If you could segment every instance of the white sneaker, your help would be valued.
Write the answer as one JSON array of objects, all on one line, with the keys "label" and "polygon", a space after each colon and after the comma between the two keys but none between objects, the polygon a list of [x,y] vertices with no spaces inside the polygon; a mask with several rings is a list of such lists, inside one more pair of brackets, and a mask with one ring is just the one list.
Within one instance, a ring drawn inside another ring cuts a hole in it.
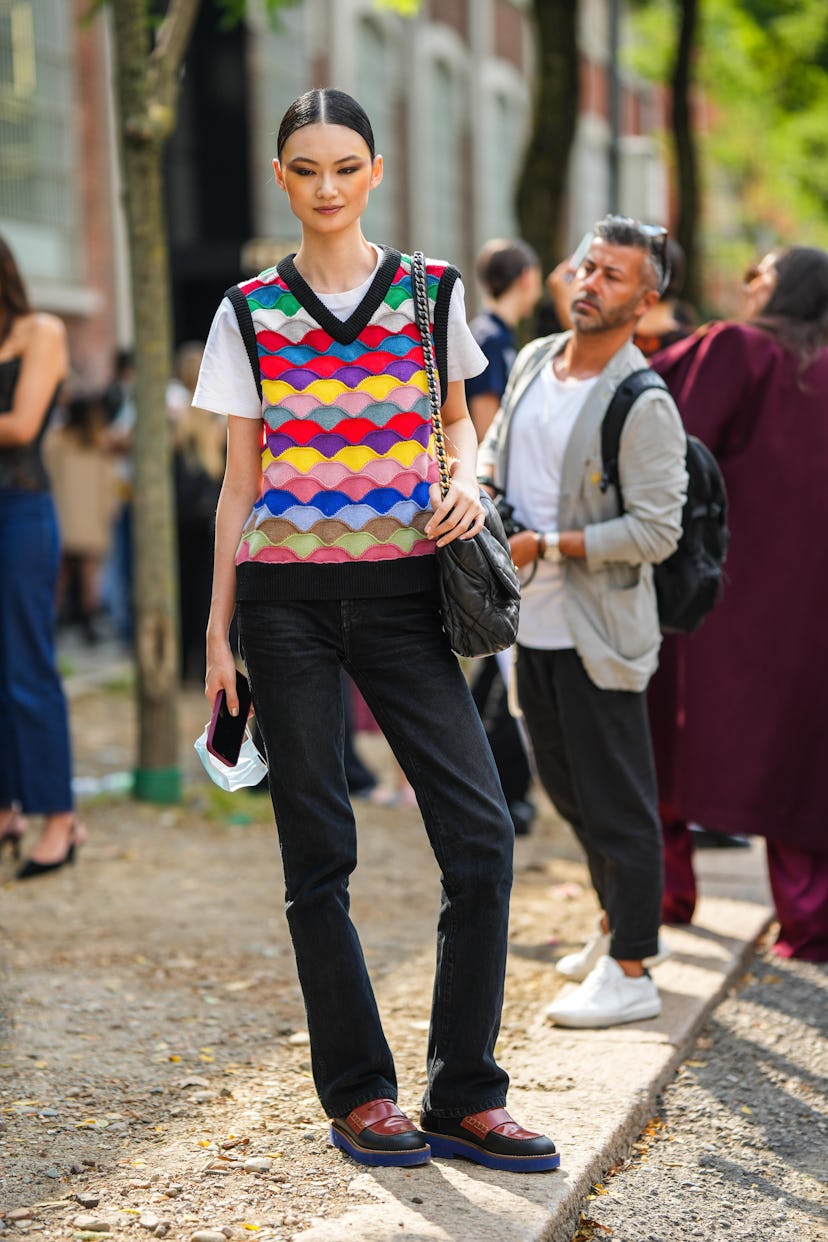
[{"label": "white sneaker", "polygon": [[637,978],[627,976],[615,960],[603,955],[584,981],[570,993],[552,1003],[545,1014],[558,1025],[574,1028],[604,1028],[628,1022],[644,1020],[658,1016],[661,1010],[660,998],[652,979],[647,975]]},{"label": "white sneaker", "polygon": [[671,953],[671,949],[665,940],[659,935],[658,939],[657,952],[655,955],[643,959],[643,964],[649,971],[670,957]]},{"label": "white sneaker", "polygon": [[[610,934],[602,932],[600,928],[588,941],[582,950],[565,956],[555,963],[555,970],[567,979],[578,982],[584,981],[602,956],[608,956],[610,944]],[[643,960],[643,965],[648,969],[652,969],[668,958],[671,951],[665,940],[659,935],[657,954]]]},{"label": "white sneaker", "polygon": [[580,951],[566,955],[554,964],[556,971],[567,979],[579,982],[585,980],[600,958],[607,955],[610,947],[610,935],[602,931],[599,922],[597,930]]}]

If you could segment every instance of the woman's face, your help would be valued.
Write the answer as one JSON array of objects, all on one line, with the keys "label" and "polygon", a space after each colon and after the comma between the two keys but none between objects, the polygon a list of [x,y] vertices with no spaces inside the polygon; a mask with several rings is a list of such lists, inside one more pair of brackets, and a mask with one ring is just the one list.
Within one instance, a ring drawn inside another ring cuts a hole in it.
[{"label": "woman's face", "polygon": [[764,257],[759,264],[751,268],[746,275],[743,284],[743,295],[744,313],[747,318],[752,318],[760,314],[767,303],[776,285],[777,276],[774,255],[770,254]]},{"label": "woman's face", "polygon": [[352,129],[337,124],[315,123],[296,130],[285,143],[279,160],[274,160],[276,183],[287,193],[291,209],[304,229],[325,234],[337,233],[358,221],[366,207],[369,193],[382,180],[382,157],[378,155],[373,162],[366,141]]}]

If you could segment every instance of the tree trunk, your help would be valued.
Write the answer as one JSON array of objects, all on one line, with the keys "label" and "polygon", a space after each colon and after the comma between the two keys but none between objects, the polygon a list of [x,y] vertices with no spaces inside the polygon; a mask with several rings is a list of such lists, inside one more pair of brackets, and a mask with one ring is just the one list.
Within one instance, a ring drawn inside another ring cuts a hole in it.
[{"label": "tree trunk", "polygon": [[[176,63],[165,81],[156,71],[170,67],[151,63],[151,21],[148,0],[119,0],[114,4],[116,80],[135,325],[136,387],[136,421],[133,446],[135,478],[133,587],[138,683],[139,746],[134,795],[152,802],[173,802],[180,798],[180,772],[178,761],[177,699],[179,667],[176,536],[171,471],[171,449],[165,390],[172,373],[168,253],[163,198],[162,153],[174,123]],[[176,22],[169,28],[180,43],[181,17],[191,28],[200,0],[173,0]]]},{"label": "tree trunk", "polygon": [[672,120],[677,174],[678,210],[676,237],[686,256],[686,274],[683,295],[691,304],[698,304],[701,293],[697,245],[700,199],[698,176],[698,164],[692,114],[692,77],[697,19],[697,0],[679,0],[680,24],[672,82]]},{"label": "tree trunk", "polygon": [[577,0],[533,0],[537,58],[533,126],[517,191],[517,212],[522,236],[538,253],[543,271],[550,272],[562,256],[561,217],[567,181],[569,157],[575,135],[579,96],[579,60],[577,44]]}]

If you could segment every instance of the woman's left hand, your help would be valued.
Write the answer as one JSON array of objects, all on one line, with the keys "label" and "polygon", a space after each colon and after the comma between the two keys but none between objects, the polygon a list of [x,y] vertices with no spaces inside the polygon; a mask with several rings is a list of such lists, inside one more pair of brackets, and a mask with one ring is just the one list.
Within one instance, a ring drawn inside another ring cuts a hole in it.
[{"label": "woman's left hand", "polygon": [[445,498],[441,500],[439,483],[432,484],[430,490],[431,505],[434,511],[425,529],[426,536],[436,540],[439,548],[458,538],[469,539],[477,535],[484,525],[485,513],[480,498],[480,490],[476,480],[454,472],[457,463],[453,463],[452,476],[449,490]]}]

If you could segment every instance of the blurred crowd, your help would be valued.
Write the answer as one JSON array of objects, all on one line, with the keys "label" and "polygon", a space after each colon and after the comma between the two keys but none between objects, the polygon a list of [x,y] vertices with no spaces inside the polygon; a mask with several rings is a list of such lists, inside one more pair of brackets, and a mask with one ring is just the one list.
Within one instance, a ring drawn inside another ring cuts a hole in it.
[{"label": "blurred crowd", "polygon": [[[705,843],[740,845],[749,834],[767,837],[770,880],[782,929],[777,951],[822,960],[827,952],[828,869],[821,820],[823,755],[821,584],[824,580],[822,475],[828,450],[823,421],[828,383],[828,255],[814,248],[792,247],[767,254],[743,279],[744,314],[741,320],[698,327],[696,310],[681,300],[684,263],[681,247],[662,230],[664,285],[643,312],[625,304],[602,322],[602,333],[629,326],[630,368],[646,360],[663,376],[686,425],[716,456],[727,484],[731,541],[723,599],[699,633],[664,640],[648,700],[665,859],[663,923],[692,920],[697,900],[692,850]],[[70,799],[64,707],[47,630],[54,598],[58,627],[74,629],[88,645],[110,636],[128,647],[132,644],[133,433],[136,417],[133,357],[119,351],[107,386],[89,391],[72,372],[61,321],[31,312],[9,248],[1,246],[6,320],[2,327],[2,484],[6,663],[26,670],[56,733],[52,754],[66,753],[60,796],[31,796],[58,833],[27,866],[46,870],[82,840]],[[488,366],[467,384],[467,403],[481,445],[502,415],[521,340],[554,352],[578,337],[576,289],[592,281],[587,243],[545,278],[532,248],[518,240],[493,240],[484,247],[476,266],[484,310],[469,324]],[[180,344],[166,391],[178,551],[181,679],[201,683],[205,673],[204,634],[210,607],[216,508],[225,470],[226,419],[193,404],[204,344]],[[538,746],[510,695],[511,655],[480,661],[470,673],[473,694],[493,752],[516,833],[531,831]],[[380,784],[353,747],[356,732],[377,727],[363,701],[343,674],[342,691],[346,709],[345,763],[351,794],[393,805],[414,802],[414,792],[400,770],[389,788]],[[0,847],[22,835],[16,773],[10,809],[0,799]],[[530,562],[548,556],[541,528],[531,538]],[[15,662],[15,646],[35,641],[36,653]],[[602,308],[588,289],[580,315]],[[30,577],[34,562],[44,570],[42,585]],[[599,928],[596,944],[605,946],[607,928]],[[19,607],[11,590],[16,579],[21,588]],[[48,548],[30,542],[47,533]]]},{"label": "blurred crowd", "polygon": [[[111,381],[101,389],[89,390],[72,374],[67,380],[43,441],[43,456],[51,482],[60,528],[62,545],[57,598],[58,626],[74,630],[90,645],[112,636],[128,647],[132,641],[132,569],[133,431],[136,417],[134,359],[129,351],[119,351],[114,359]],[[212,540],[216,506],[224,470],[226,429],[224,420],[191,404],[204,346],[199,342],[186,342],[177,348],[166,396],[172,454],[179,579],[181,670],[183,680],[200,681],[204,672],[203,638],[209,607],[212,566]]]}]

